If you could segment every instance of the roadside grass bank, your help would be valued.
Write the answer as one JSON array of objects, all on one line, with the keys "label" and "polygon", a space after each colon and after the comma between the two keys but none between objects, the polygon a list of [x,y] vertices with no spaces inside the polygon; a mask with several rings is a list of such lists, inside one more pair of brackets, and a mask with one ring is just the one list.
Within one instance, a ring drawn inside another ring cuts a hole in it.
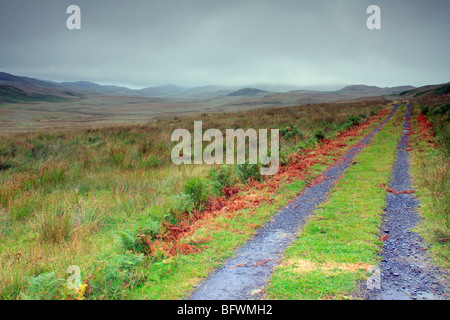
[{"label": "roadside grass bank", "polygon": [[411,137],[412,143],[412,152],[411,171],[416,187],[416,195],[420,201],[419,211],[424,219],[418,229],[419,233],[424,237],[426,242],[431,248],[432,255],[441,267],[450,270],[450,144],[450,103],[429,105],[414,103],[412,111],[412,123],[413,133]]},{"label": "roadside grass bank", "polygon": [[358,284],[368,278],[368,270],[378,264],[378,254],[383,241],[379,237],[379,229],[387,192],[387,188],[395,158],[397,144],[401,135],[405,112],[405,105],[402,105],[381,131],[373,138],[372,143],[357,155],[352,166],[347,170],[331,192],[327,201],[317,208],[314,216],[309,219],[300,232],[298,238],[291,247],[287,249],[280,265],[276,269],[266,289],[266,298],[273,299],[311,300],[316,299],[354,299],[359,297]]},{"label": "roadside grass bank", "polygon": [[[84,296],[94,299],[125,299],[134,288],[155,276],[171,274],[175,258],[165,248],[156,246],[150,256],[147,240],[155,247],[158,237],[177,229],[186,216],[195,218],[196,204],[190,196],[196,197],[205,203],[212,189],[219,190],[205,185],[207,180],[226,183],[227,174],[209,179],[210,165],[175,166],[170,163],[170,134],[174,128],[189,128],[194,120],[182,118],[134,126],[125,126],[101,129],[75,130],[5,135],[0,142],[0,299],[17,299],[24,294],[29,298],[57,298],[72,297],[74,292],[58,292],[55,288],[61,285],[61,279],[67,279],[66,268],[71,265],[80,266],[82,279],[86,285]],[[292,152],[306,153],[315,150],[321,137],[332,138],[373,116],[386,107],[385,102],[359,102],[344,104],[327,104],[223,114],[202,115],[203,128],[280,128],[282,154],[287,163]],[[321,172],[334,155],[321,155],[321,160],[304,172]],[[247,185],[250,170],[236,170],[234,176],[240,171],[238,184]],[[198,243],[178,243],[181,250],[208,243],[205,238]],[[226,246],[229,237],[226,232],[222,239]],[[305,183],[314,176],[305,174]],[[348,136],[350,144],[355,137]]]}]

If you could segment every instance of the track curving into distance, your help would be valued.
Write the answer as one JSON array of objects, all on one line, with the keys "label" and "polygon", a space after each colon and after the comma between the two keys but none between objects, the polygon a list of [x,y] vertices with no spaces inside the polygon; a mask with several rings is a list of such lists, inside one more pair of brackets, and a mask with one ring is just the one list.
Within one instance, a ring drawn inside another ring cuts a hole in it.
[{"label": "track curving into distance", "polygon": [[386,237],[381,257],[379,286],[365,292],[366,298],[370,300],[399,300],[430,299],[434,300],[449,299],[449,289],[445,282],[444,272],[434,265],[426,254],[427,249],[421,236],[412,230],[420,223],[421,217],[417,210],[420,202],[413,193],[400,193],[411,191],[409,135],[411,128],[410,120],[411,116],[411,103],[408,103],[403,132],[398,145],[396,159],[391,175],[390,188],[398,193],[389,193],[386,198],[386,207],[380,232]]},{"label": "track curving into distance", "polygon": [[261,290],[266,284],[279,260],[287,247],[296,239],[299,230],[318,205],[325,201],[328,194],[332,189],[334,184],[352,163],[355,156],[366,146],[370,143],[373,137],[395,113],[400,105],[396,105],[390,115],[384,120],[368,135],[352,147],[333,165],[323,172],[317,183],[308,187],[289,204],[283,208],[242,247],[237,250],[232,258],[225,261],[223,267],[214,271],[202,282],[198,286],[189,299],[194,300],[234,300],[257,299],[261,298]]}]

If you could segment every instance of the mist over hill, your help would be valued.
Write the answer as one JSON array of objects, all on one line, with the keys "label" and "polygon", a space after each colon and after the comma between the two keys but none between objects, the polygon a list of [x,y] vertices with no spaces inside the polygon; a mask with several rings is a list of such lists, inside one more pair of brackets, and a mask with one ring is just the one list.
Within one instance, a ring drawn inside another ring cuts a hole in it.
[{"label": "mist over hill", "polygon": [[139,89],[131,89],[123,86],[109,85],[101,85],[90,81],[58,82],[14,75],[3,72],[0,72],[0,84],[16,87],[27,92],[43,92],[48,94],[65,95],[78,95],[85,93],[138,97],[161,97],[166,98],[170,97],[203,98],[209,98],[229,96],[246,96],[248,97],[274,93],[315,94],[330,94],[346,95],[358,97],[371,96],[379,96],[395,94],[415,89],[415,87],[406,85],[405,86],[387,87],[383,88],[361,84],[355,85],[350,85],[338,90],[332,91],[326,91],[306,89],[299,88],[294,90],[290,90],[295,86],[285,85],[255,85],[251,87],[238,88],[234,87],[208,85],[197,87],[184,87],[173,84],[169,84]]},{"label": "mist over hill", "polygon": [[228,96],[255,96],[255,95],[268,93],[268,91],[254,88],[243,88],[228,94]]}]

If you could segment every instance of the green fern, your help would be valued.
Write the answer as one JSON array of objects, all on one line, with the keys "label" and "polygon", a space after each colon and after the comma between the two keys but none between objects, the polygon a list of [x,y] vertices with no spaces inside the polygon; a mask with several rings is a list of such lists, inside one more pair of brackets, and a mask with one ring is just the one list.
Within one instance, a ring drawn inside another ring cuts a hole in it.
[{"label": "green fern", "polygon": [[63,279],[58,279],[53,271],[48,273],[45,273],[29,279],[29,283],[27,287],[25,292],[21,293],[21,299],[26,300],[52,300],[60,298],[60,293],[63,288],[64,283],[65,283]]}]

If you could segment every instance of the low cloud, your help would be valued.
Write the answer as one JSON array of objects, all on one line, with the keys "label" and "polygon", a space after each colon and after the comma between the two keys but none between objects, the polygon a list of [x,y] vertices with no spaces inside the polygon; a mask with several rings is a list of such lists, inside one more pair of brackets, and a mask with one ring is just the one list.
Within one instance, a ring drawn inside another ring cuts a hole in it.
[{"label": "low cloud", "polygon": [[[366,10],[372,1],[302,1],[298,0],[270,1],[233,0],[223,1],[189,0],[122,1],[114,0],[82,1],[30,1],[18,0],[1,4],[0,16],[0,38],[3,46],[0,52],[0,70],[8,72],[58,81],[88,80],[101,83],[122,84],[137,87],[141,87],[171,83],[187,86],[215,84],[239,86],[255,83],[283,83],[307,87],[325,85],[340,85],[358,83],[382,86],[409,84],[418,86],[430,83],[448,82],[449,68],[448,60],[449,44],[448,39],[450,3],[446,1],[376,1],[381,9],[381,30],[368,30],[366,26]],[[76,3],[81,9],[81,30],[67,30],[66,25],[66,7]]]}]

